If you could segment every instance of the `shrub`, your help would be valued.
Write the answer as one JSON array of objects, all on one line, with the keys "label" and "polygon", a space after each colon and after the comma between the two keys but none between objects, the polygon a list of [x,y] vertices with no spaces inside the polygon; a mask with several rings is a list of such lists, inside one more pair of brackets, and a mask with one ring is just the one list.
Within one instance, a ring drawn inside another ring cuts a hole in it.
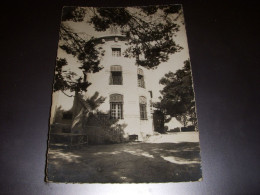
[{"label": "shrub", "polygon": [[157,110],[155,110],[153,115],[154,129],[156,131],[160,133],[164,133],[165,132],[164,125],[164,119],[165,121],[164,115],[161,111]]},{"label": "shrub", "polygon": [[182,131],[184,132],[195,131],[195,126],[188,126],[186,127],[182,127],[181,130]]},{"label": "shrub", "polygon": [[101,119],[98,114],[91,114],[86,120],[84,124],[84,131],[88,136],[88,140],[90,144],[102,144],[121,143],[127,141],[127,140],[124,136],[124,129],[126,125],[122,124],[117,124],[118,120],[112,119],[111,120],[108,116],[106,117],[105,118],[103,114]]},{"label": "shrub", "polygon": [[168,131],[169,127],[168,126],[164,126],[164,132]]},{"label": "shrub", "polygon": [[170,132],[180,132],[181,128],[179,127],[177,127],[173,129],[170,129]]}]

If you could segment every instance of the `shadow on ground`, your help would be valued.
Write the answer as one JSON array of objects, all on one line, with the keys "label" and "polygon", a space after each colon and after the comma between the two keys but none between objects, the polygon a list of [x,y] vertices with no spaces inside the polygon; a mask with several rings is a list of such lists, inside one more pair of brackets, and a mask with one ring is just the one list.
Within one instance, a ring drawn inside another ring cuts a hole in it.
[{"label": "shadow on ground", "polygon": [[202,177],[200,163],[200,151],[198,143],[190,143],[186,142],[184,143],[128,143],[109,145],[87,146],[80,149],[76,149],[72,150],[66,149],[50,148],[48,154],[48,180],[53,182],[86,183],[137,183],[160,182],[170,182],[193,181],[197,181]]}]

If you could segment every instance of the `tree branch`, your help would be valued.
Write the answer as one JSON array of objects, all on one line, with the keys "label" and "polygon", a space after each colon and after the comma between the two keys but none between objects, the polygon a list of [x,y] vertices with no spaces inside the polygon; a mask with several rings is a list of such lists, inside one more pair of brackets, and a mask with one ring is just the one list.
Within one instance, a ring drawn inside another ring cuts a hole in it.
[{"label": "tree branch", "polygon": [[62,89],[61,92],[68,97],[74,97],[76,96],[66,94]]}]

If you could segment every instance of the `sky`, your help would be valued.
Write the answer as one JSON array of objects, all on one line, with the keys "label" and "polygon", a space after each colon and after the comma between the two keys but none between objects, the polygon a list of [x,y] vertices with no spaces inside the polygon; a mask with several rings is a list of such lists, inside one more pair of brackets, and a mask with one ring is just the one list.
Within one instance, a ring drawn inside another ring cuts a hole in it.
[{"label": "sky", "polygon": [[[159,84],[159,80],[169,71],[176,72],[176,70],[180,69],[184,66],[183,62],[189,58],[189,53],[188,49],[186,32],[185,27],[180,20],[183,20],[183,16],[176,21],[180,25],[179,32],[176,33],[175,42],[184,48],[181,51],[169,56],[169,60],[166,62],[159,65],[157,69],[153,70],[149,70],[149,74],[146,75],[146,85],[147,89],[153,91],[153,101],[159,101],[159,96],[161,95],[159,91],[163,89],[163,86]],[[81,22],[64,22],[71,28],[76,32],[80,33],[81,37],[88,38],[92,36],[97,37],[108,35],[108,32],[97,32],[90,24],[85,21]],[[69,64],[73,64],[74,68],[77,63],[78,64],[77,59],[67,54],[62,50],[58,48],[58,57],[66,57]],[[71,100],[63,95],[61,95],[60,98],[63,105],[66,105],[64,109],[69,109],[72,105]],[[135,11],[135,8],[131,8],[131,11]],[[79,73],[78,70],[74,69]],[[87,21],[88,16],[86,16]]]}]

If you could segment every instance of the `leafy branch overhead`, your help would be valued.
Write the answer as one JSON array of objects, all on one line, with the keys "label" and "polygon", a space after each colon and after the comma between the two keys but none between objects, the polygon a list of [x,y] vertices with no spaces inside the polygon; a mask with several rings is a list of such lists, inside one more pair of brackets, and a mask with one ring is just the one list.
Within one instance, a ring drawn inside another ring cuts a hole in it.
[{"label": "leafy branch overhead", "polygon": [[[86,25],[90,25],[97,31],[107,31],[112,29],[116,29],[127,38],[128,49],[126,49],[123,53],[125,57],[132,57],[136,59],[136,64],[148,68],[156,68],[159,64],[168,60],[170,55],[180,51],[182,47],[176,43],[174,39],[180,27],[179,25],[181,18],[182,10],[180,5],[174,5],[170,6],[154,6],[129,8],[104,8],[82,7],[63,7],[62,21],[60,33],[60,40],[59,45],[65,52],[74,56],[81,64],[79,68],[82,69],[83,75],[89,72],[97,72],[101,70],[100,62],[105,51],[95,43],[95,37],[91,36],[86,37],[82,37],[80,33],[75,31],[70,25],[72,23],[86,23]],[[56,90],[70,89],[72,92],[75,88],[69,88],[69,86],[65,79],[60,78],[59,83],[54,86],[59,86]],[[76,88],[79,92],[84,91],[83,88]],[[83,79],[82,81],[87,85],[87,81]],[[60,84],[65,84],[61,88]]]},{"label": "leafy branch overhead", "polygon": [[67,53],[72,55],[78,59],[81,64],[80,70],[81,69],[85,72],[97,72],[102,69],[99,65],[100,63],[101,57],[103,56],[104,52],[100,47],[97,48],[94,42],[94,38],[92,36],[89,40],[85,40],[82,38],[76,33],[66,25],[62,24],[61,26],[60,35],[60,48],[64,50]]},{"label": "leafy branch overhead", "polygon": [[180,51],[182,47],[176,44],[174,40],[174,36],[179,30],[179,26],[175,20],[181,15],[181,6],[177,5],[171,6],[159,6],[141,7],[137,9],[125,8],[97,8],[93,13],[93,15],[90,19],[90,23],[94,25],[95,30],[100,31],[105,31],[114,26],[118,27],[123,35],[125,35],[128,40],[129,48],[125,52],[125,57],[135,57],[137,65],[143,66],[147,68],[156,68],[160,63],[168,60],[170,54]]},{"label": "leafy branch overhead", "polygon": [[77,74],[71,71],[68,71],[64,70],[64,66],[67,66],[68,64],[66,60],[67,59],[59,58],[61,59],[57,59],[55,72],[54,87],[54,91],[62,91],[65,95],[70,96],[66,94],[65,91],[70,90],[68,91],[75,92],[86,91],[88,86],[92,84],[90,83],[83,78],[78,76]]}]

